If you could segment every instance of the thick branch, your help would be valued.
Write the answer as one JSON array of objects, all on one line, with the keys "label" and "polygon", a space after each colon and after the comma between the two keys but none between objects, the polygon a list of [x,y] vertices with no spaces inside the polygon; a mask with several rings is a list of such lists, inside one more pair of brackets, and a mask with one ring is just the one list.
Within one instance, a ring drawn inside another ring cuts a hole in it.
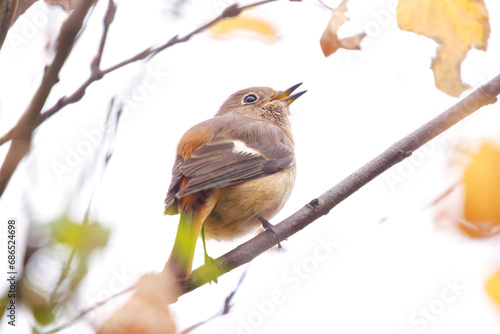
[{"label": "thick branch", "polygon": [[[281,241],[288,238],[322,216],[328,214],[331,209],[388,169],[411,155],[417,149],[446,130],[485,105],[496,102],[496,96],[500,94],[500,74],[486,84],[480,87],[465,98],[435,118],[400,140],[335,186],[274,227],[275,232]],[[215,260],[215,264],[207,264],[193,271],[189,279],[185,282],[184,293],[188,292],[250,261],[265,251],[277,244],[276,236],[272,233],[266,231]]]},{"label": "thick branch", "polygon": [[59,73],[67,58],[73,46],[76,37],[82,26],[84,19],[93,3],[93,0],[80,0],[61,28],[57,41],[57,48],[55,56],[51,64],[45,68],[45,72],[39,87],[26,111],[21,117],[12,132],[12,142],[4,162],[0,170],[0,196],[2,195],[13,173],[21,160],[30,150],[32,134],[37,125],[37,120],[49,94],[53,87],[59,80]]},{"label": "thick branch", "polygon": [[[452,107],[394,144],[382,153],[319,197],[313,200],[298,211],[280,223],[274,226],[274,231],[281,241],[288,238],[322,216],[328,214],[331,209],[386,170],[408,157],[417,149],[449,128],[485,105],[496,102],[496,96],[500,94],[500,74],[488,83],[482,86]],[[193,271],[190,277],[184,284],[182,291],[176,294],[176,297],[189,292],[242,265],[249,262],[262,253],[277,244],[276,236],[271,232],[266,231],[215,260],[215,264],[207,264]],[[54,333],[74,323],[84,315],[106,302],[107,300],[83,311],[79,315],[68,322],[47,333]],[[136,284],[122,292],[109,298],[110,299],[136,288]]]}]

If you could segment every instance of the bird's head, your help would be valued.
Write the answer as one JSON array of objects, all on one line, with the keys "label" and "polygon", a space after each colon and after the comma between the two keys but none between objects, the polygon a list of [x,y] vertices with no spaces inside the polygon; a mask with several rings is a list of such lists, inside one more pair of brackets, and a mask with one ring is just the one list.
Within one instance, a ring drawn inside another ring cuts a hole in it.
[{"label": "bird's head", "polygon": [[228,114],[232,114],[246,116],[254,119],[271,121],[279,125],[286,121],[289,113],[289,105],[307,91],[304,91],[291,95],[302,83],[299,83],[283,91],[277,91],[268,87],[254,87],[241,90],[231,95],[221,106],[216,116],[220,116]]}]

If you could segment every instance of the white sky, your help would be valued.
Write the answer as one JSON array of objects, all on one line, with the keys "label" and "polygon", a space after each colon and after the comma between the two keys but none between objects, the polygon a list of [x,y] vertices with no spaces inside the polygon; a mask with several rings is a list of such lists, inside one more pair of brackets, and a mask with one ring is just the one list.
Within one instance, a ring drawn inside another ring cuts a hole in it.
[{"label": "white sky", "polygon": [[[148,63],[132,64],[93,84],[79,103],[66,107],[37,130],[31,155],[20,165],[0,203],[0,219],[18,218],[20,240],[26,240],[28,218],[44,223],[61,216],[69,206],[73,218],[81,219],[89,201],[91,182],[81,187],[80,178],[99,175],[92,163],[97,138],[111,98],[115,95],[128,101],[129,110],[122,118],[114,148],[114,155],[96,192],[92,217],[111,228],[112,236],[107,248],[94,254],[90,270],[75,305],[78,310],[134,283],[142,274],[162,270],[173,243],[179,217],[163,216],[163,202],[170,180],[170,172],[178,139],[191,126],[212,116],[226,97],[237,90],[257,85],[285,89],[300,81],[308,92],[292,105],[298,172],[294,194],[273,223],[281,221],[396,141],[457,101],[436,89],[429,63],[437,45],[431,40],[398,30],[395,16],[389,12],[394,0],[350,3],[351,22],[343,29],[346,34],[370,27],[362,52],[340,52],[324,59],[318,42],[331,13],[317,1],[282,2],[264,5],[247,14],[272,22],[280,37],[274,43],[250,36],[218,40],[205,33],[163,52]],[[193,333],[295,333],[299,332],[382,333],[499,333],[500,312],[484,292],[484,281],[500,266],[499,239],[471,240],[433,224],[434,210],[422,208],[455,180],[446,167],[449,148],[461,138],[498,137],[499,104],[482,109],[404,164],[379,177],[322,218],[283,243],[283,252],[268,251],[251,263],[230,314],[205,325]],[[51,53],[44,50],[48,37],[53,39],[64,16],[62,11],[37,2],[13,27],[0,53],[0,134],[12,127],[29,102]],[[216,16],[228,1],[189,1],[176,21],[161,0],[146,2],[120,0],[102,61],[105,68],[151,45],[163,43],[177,33],[184,34]],[[50,95],[47,108],[85,81],[101,32],[101,22],[107,1],[100,1],[62,72],[61,81]],[[243,268],[238,269],[182,298],[172,308],[181,330],[216,313],[239,279]],[[492,31],[487,52],[471,51],[462,66],[462,79],[475,88],[500,72],[500,7],[497,1],[487,0]],[[208,242],[210,254],[216,258],[239,244]],[[91,314],[92,322],[101,323],[123,299]],[[8,333],[28,333],[28,314],[20,314],[20,325]],[[82,322],[65,331],[69,333],[90,333],[92,328]],[[73,163],[68,172],[58,176],[53,163],[68,164]],[[59,262],[46,269],[46,278],[58,275]],[[198,247],[194,267],[203,263],[202,248]],[[401,176],[401,182],[390,183],[388,176]],[[0,146],[0,156],[4,157],[8,146]],[[88,155],[78,153],[90,148]]]}]

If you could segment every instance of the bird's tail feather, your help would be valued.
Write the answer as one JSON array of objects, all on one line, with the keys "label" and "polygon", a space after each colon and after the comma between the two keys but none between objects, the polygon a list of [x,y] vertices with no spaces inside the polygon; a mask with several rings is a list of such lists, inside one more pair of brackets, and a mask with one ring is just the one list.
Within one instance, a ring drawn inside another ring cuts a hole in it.
[{"label": "bird's tail feather", "polygon": [[200,233],[204,218],[191,209],[186,207],[181,213],[180,219],[175,242],[167,264],[177,277],[181,279],[186,277],[190,274],[197,240]]}]

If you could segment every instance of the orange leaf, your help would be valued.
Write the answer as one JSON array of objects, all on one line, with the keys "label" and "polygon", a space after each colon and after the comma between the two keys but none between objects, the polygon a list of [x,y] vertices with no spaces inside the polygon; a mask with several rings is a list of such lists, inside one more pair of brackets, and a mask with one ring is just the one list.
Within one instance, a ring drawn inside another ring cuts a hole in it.
[{"label": "orange leaf", "polygon": [[242,33],[254,38],[272,42],[277,39],[277,31],[272,25],[264,20],[252,17],[241,16],[226,19],[213,26],[210,30],[214,37],[231,37],[241,35]]},{"label": "orange leaf", "polygon": [[464,192],[464,216],[466,223],[461,227],[468,231],[482,236],[486,236],[499,232],[500,228],[500,149],[491,143],[486,142],[481,145],[479,150],[472,156],[469,164],[465,170],[463,180],[465,189]]},{"label": "orange leaf", "polygon": [[498,304],[500,304],[500,271],[498,271],[490,277],[487,281],[485,285],[485,287],[486,291],[491,298]]},{"label": "orange leaf", "polygon": [[482,50],[486,50],[490,32],[489,17],[483,0],[399,0],[397,11],[398,26],[403,30],[414,32],[432,39],[442,46],[437,49],[436,56],[432,61],[431,67],[434,73],[436,87],[449,95],[457,97],[470,87],[462,83],[460,75],[460,65],[469,50],[473,47]]},{"label": "orange leaf", "polygon": [[360,50],[360,43],[366,35],[365,33],[342,39],[338,38],[338,30],[340,27],[348,18],[345,14],[347,11],[347,0],[343,0],[339,6],[333,11],[332,16],[325,30],[324,31],[320,40],[320,45],[325,56],[327,57],[335,52],[340,48],[352,50]]}]

